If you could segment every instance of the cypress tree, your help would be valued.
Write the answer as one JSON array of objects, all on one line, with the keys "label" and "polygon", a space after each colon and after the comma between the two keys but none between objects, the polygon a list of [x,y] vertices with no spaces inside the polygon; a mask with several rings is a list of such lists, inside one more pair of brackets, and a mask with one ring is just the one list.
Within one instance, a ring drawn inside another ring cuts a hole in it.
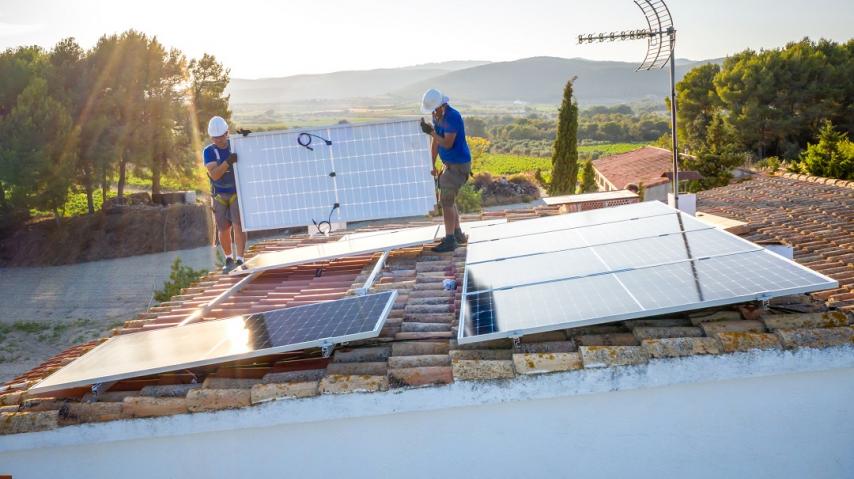
[{"label": "cypress tree", "polygon": [[593,167],[592,160],[584,161],[584,165],[581,173],[582,183],[580,186],[580,193],[588,193],[597,191],[597,186],[595,180],[595,172]]},{"label": "cypress tree", "polygon": [[573,102],[573,78],[567,82],[559,114],[556,139],[554,145],[554,151],[552,159],[552,178],[548,193],[554,195],[575,193],[578,173],[577,133],[578,125],[578,108],[577,103]]}]

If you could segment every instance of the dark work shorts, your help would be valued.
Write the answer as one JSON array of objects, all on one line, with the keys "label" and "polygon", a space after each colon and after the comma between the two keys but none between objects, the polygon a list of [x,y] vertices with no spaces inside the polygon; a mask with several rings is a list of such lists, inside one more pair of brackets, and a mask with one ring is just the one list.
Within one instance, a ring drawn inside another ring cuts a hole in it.
[{"label": "dark work shorts", "polygon": [[444,168],[439,180],[439,185],[441,192],[441,201],[443,205],[453,204],[460,189],[467,181],[471,172],[471,162],[457,164],[455,163],[448,163],[444,164]]}]

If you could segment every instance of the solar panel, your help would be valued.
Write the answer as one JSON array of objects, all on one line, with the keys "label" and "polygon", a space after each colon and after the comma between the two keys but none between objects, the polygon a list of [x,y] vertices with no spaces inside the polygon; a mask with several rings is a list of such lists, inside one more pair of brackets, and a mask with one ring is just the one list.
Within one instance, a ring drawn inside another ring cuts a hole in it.
[{"label": "solar panel", "polygon": [[244,229],[248,231],[307,225],[326,220],[349,222],[374,219],[424,215],[435,207],[435,186],[431,171],[429,140],[416,121],[406,121],[357,125],[339,125],[321,128],[252,134],[232,137],[231,146],[240,159],[235,169],[241,215]]},{"label": "solar panel", "polygon": [[[378,232],[367,232],[363,234],[358,233],[345,236],[341,240],[295,248],[281,251],[259,254],[247,260],[243,267],[233,270],[231,274],[247,274],[272,269],[281,268],[318,261],[359,255],[376,251],[382,251],[419,245],[437,240],[444,235],[444,225],[433,225],[431,226],[410,228]],[[476,228],[492,224],[498,224],[491,221],[480,222],[462,223],[460,228],[467,232]]]},{"label": "solar panel", "polygon": [[602,224],[613,223],[634,219],[673,214],[674,210],[658,201],[652,201],[616,207],[561,215],[549,216],[528,220],[511,222],[506,224],[480,228],[469,237],[469,244],[480,242],[523,236],[529,236],[549,232]]},{"label": "solar panel", "polygon": [[379,293],[237,317],[221,320],[199,322],[187,326],[167,328],[113,337],[48,377],[31,389],[30,393],[42,393],[203,366],[317,347],[330,347],[335,344],[378,336],[398,294],[395,290]]},{"label": "solar panel", "polygon": [[587,212],[584,219],[573,219],[585,213],[570,214],[561,221],[540,222],[533,220],[480,229],[468,247],[458,341],[467,343],[620,320],[651,316],[833,288],[838,284],[829,278],[767,251],[741,238],[708,226],[657,201],[655,206],[630,205]]},{"label": "solar panel", "polygon": [[835,287],[836,282],[764,250],[724,256],[558,281],[466,294],[462,303],[458,341],[462,344],[630,319],[680,312],[825,289]]},{"label": "solar panel", "polygon": [[[467,254],[467,263],[471,264],[516,256],[523,254],[536,254],[631,240],[689,231],[695,231],[714,228],[683,213],[672,212],[669,214],[640,218],[612,223],[573,227],[534,234],[520,235],[483,241],[470,242]],[[473,237],[478,238],[476,233]]]},{"label": "solar panel", "polygon": [[417,245],[434,241],[437,237],[439,225],[402,230],[384,235],[363,237],[345,241],[334,241],[274,252],[259,254],[247,260],[242,268],[237,268],[229,274],[245,274],[267,270],[280,268],[317,261],[344,257]]},{"label": "solar panel", "polygon": [[[375,236],[380,236],[394,233],[413,228],[399,228],[397,229],[391,229],[372,231],[367,231],[348,234],[341,237],[338,241],[346,241],[354,239]],[[468,222],[462,222],[460,226],[463,232],[467,234],[474,228],[481,228],[481,227],[507,223],[506,218],[501,218],[497,219],[483,220]],[[444,224],[440,224],[438,237],[444,236]],[[429,228],[433,225],[423,228]]]},{"label": "solar panel", "polygon": [[723,236],[713,229],[704,230],[639,239],[629,243],[621,242],[540,254],[521,256],[469,265],[467,271],[469,292],[523,285],[628,270],[669,263],[762,249],[741,239]]}]

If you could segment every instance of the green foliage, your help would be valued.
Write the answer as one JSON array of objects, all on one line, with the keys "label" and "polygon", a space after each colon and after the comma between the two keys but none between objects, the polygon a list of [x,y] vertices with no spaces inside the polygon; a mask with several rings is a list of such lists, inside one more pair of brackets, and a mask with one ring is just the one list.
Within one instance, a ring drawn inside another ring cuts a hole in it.
[{"label": "green foliage", "polygon": [[826,118],[848,133],[854,126],[854,56],[854,39],[841,44],[825,40],[816,41],[804,40],[787,44],[784,48],[758,51],[746,50],[726,59],[720,69],[710,65],[691,70],[677,86],[679,94],[679,135],[692,152],[708,150],[706,129],[710,126],[715,116],[720,115],[724,122],[732,128],[733,134],[731,140],[737,149],[752,151],[756,157],[776,156],[789,160],[796,159]]},{"label": "green foliage", "polygon": [[34,77],[30,83],[20,94],[15,105],[7,115],[0,119],[0,138],[4,139],[0,147],[0,182],[10,187],[12,204],[24,209],[37,208],[56,212],[65,202],[70,181],[69,175],[76,151],[75,141],[71,132],[71,118],[64,106],[50,96],[46,80]]},{"label": "green foliage", "polygon": [[[67,195],[67,199],[64,205],[58,209],[61,217],[70,217],[88,214],[88,203],[87,194],[70,191]],[[29,214],[33,217],[41,217],[53,214],[53,212],[36,209],[31,209]],[[103,203],[103,198],[99,195],[94,195],[93,202],[95,211],[99,211]],[[107,195],[108,199],[116,196],[116,192],[110,191]]]},{"label": "green foliage", "polygon": [[597,187],[595,179],[595,173],[592,161],[588,160],[583,162],[583,166],[580,173],[580,185],[579,187],[580,193],[588,193],[597,191]]},{"label": "green foliage", "polygon": [[205,270],[195,270],[190,267],[183,264],[180,257],[176,257],[171,267],[170,279],[164,283],[163,288],[155,292],[154,298],[159,302],[167,301],[174,296],[179,294],[182,289],[188,287],[207,273]]},{"label": "green foliage", "polygon": [[58,217],[80,211],[78,196],[67,197],[69,191],[85,194],[85,212],[94,213],[97,207],[96,195],[105,199],[115,180],[121,197],[132,173],[147,179],[153,193],[159,192],[161,185],[170,188],[192,186],[206,188],[198,156],[204,134],[199,129],[214,113],[229,118],[228,96],[223,93],[229,81],[228,71],[210,55],[188,62],[179,50],[166,48],[155,39],[132,30],[123,33],[101,37],[91,50],[85,51],[71,38],[62,40],[49,52],[34,46],[0,52],[0,209],[5,217],[21,218],[29,210],[53,212]]},{"label": "green foliage", "polygon": [[832,178],[854,180],[854,144],[848,138],[847,133],[836,131],[830,121],[826,121],[819,132],[816,144],[810,143],[805,151],[801,154],[800,169],[811,175]]},{"label": "green foliage", "polygon": [[563,99],[559,114],[557,132],[552,160],[552,180],[549,186],[549,193],[554,195],[575,193],[578,168],[577,134],[578,130],[578,103],[573,101],[573,79],[568,81],[565,87]]},{"label": "green foliage", "polygon": [[207,123],[212,116],[218,115],[229,121],[232,113],[228,106],[229,95],[224,92],[230,80],[230,70],[223,67],[213,55],[205,53],[201,59],[191,61],[188,66],[191,81],[190,98],[196,114],[196,127],[203,137],[207,137]]},{"label": "green foliage", "polygon": [[485,154],[482,159],[473,170],[475,174],[483,172],[487,172],[493,175],[510,175],[525,172],[532,172],[538,170],[551,171],[551,162],[549,159],[536,157],[511,155],[495,154]]},{"label": "green foliage", "polygon": [[466,139],[471,153],[472,161],[472,168],[475,169],[479,168],[485,153],[489,150],[490,144],[489,140],[481,137],[471,136]]},{"label": "green foliage", "polygon": [[681,149],[692,151],[700,150],[704,147],[709,124],[721,105],[721,101],[714,88],[714,79],[721,69],[719,64],[707,64],[690,70],[676,86],[678,103],[677,122],[678,133]]},{"label": "green foliage", "polygon": [[460,189],[456,199],[456,205],[460,213],[476,213],[482,211],[482,197],[480,192],[475,190],[474,186],[469,183],[465,183]]},{"label": "green foliage", "polygon": [[690,188],[692,190],[702,189],[726,185],[731,178],[732,169],[744,163],[746,159],[746,154],[738,149],[734,141],[735,131],[719,114],[714,114],[712,119],[706,130],[706,137],[704,145],[695,157],[679,157],[684,169],[698,171],[705,177]]},{"label": "green foliage", "polygon": [[768,172],[773,173],[780,169],[782,164],[779,158],[775,156],[771,156],[763,159],[755,163],[755,167],[759,169],[767,170]]}]

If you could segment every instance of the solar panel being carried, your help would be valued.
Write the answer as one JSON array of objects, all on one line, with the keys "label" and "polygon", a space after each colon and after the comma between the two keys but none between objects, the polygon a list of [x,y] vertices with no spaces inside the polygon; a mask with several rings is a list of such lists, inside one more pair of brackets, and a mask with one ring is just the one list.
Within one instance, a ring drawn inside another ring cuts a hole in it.
[{"label": "solar panel being carried", "polygon": [[113,337],[43,380],[30,390],[31,393],[42,393],[203,366],[317,347],[330,348],[336,344],[378,336],[397,296],[397,290],[380,293],[276,310],[268,312],[130,334]]},{"label": "solar panel being carried", "polygon": [[355,125],[339,125],[315,129],[257,133],[232,137],[231,146],[240,159],[235,168],[240,211],[244,230],[249,231],[308,225],[324,221],[341,222],[424,215],[433,209],[435,202],[435,186],[431,171],[429,139],[421,130],[417,121],[408,121]]},{"label": "solar panel being carried", "polygon": [[470,233],[458,339],[461,344],[629,319],[679,312],[833,288],[838,284],[833,280],[738,237],[700,222],[659,202],[637,204],[481,228]]}]

